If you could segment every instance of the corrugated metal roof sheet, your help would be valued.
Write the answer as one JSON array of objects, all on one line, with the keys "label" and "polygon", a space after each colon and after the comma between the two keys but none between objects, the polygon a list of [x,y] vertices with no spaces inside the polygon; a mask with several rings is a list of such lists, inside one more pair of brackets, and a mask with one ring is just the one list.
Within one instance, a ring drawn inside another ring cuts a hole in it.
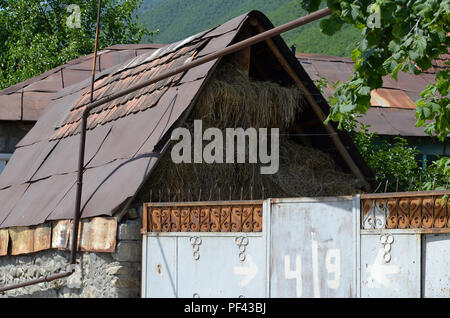
[{"label": "corrugated metal roof sheet", "polygon": [[[384,105],[377,103],[376,99],[373,99],[373,106],[381,106],[401,108],[411,108],[416,100],[412,100],[410,96],[415,96],[419,97],[420,92],[424,90],[427,84],[434,83],[434,75],[430,73],[425,74],[415,75],[403,72],[399,72],[397,82],[389,76],[383,77],[383,87],[375,93],[378,99],[383,100]],[[322,55],[314,54],[297,53],[296,56],[311,78],[318,78],[323,77],[329,81],[329,88],[331,88],[332,84],[339,80],[340,82],[347,81],[354,72],[354,64],[351,59],[343,57],[326,56]]]},{"label": "corrugated metal roof sheet", "polygon": [[[428,136],[421,127],[415,127],[416,120],[415,115],[415,103],[420,97],[420,93],[425,89],[427,85],[435,82],[435,73],[444,67],[448,68],[443,61],[448,61],[450,55],[444,54],[432,64],[435,66],[425,73],[417,75],[413,75],[409,73],[399,72],[397,82],[389,76],[383,77],[383,87],[379,89],[372,91],[371,105],[373,106],[366,114],[361,117],[361,122],[367,125],[371,125],[370,131],[377,132],[382,135],[421,136]],[[297,53],[296,56],[313,81],[322,77],[329,81],[328,86],[323,89],[323,95],[327,98],[335,93],[332,85],[338,80],[341,82],[348,80],[354,71],[354,64],[352,60],[348,58],[313,54]]]},{"label": "corrugated metal roof sheet", "polygon": [[416,127],[415,124],[417,120],[415,116],[415,111],[410,109],[377,107],[373,107],[367,111],[368,112],[357,120],[366,125],[370,125],[369,132],[375,132],[382,135],[413,137],[428,136],[424,131],[422,127]]},{"label": "corrugated metal roof sheet", "polygon": [[[37,121],[45,109],[60,90],[90,78],[92,66],[92,54],[71,61],[37,76],[0,91],[0,120],[14,120]],[[99,52],[97,67],[97,71],[103,71],[122,63],[139,55],[154,51],[164,46],[163,44],[129,44],[125,45],[117,45],[109,47]]]}]

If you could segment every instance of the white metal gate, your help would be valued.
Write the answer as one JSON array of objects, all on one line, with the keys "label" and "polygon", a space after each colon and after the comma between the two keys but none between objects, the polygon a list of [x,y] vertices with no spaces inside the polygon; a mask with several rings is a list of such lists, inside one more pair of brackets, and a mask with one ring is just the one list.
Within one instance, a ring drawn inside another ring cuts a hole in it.
[{"label": "white metal gate", "polygon": [[[406,297],[450,297],[450,220],[447,207],[443,210],[437,194],[423,193],[424,199],[389,194],[385,199],[382,195],[371,195],[348,197],[273,199],[262,201],[181,203],[168,209],[169,204],[152,204],[155,213],[151,215],[144,213],[142,287],[142,297]],[[417,201],[424,207],[419,209]],[[434,218],[431,222],[428,215]]]}]

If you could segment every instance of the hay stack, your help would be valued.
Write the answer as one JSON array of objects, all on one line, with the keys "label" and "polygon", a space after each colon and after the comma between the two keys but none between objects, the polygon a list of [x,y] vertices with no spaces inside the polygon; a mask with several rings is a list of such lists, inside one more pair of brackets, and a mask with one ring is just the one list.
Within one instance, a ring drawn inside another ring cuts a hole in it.
[{"label": "hay stack", "polygon": [[260,164],[174,164],[171,159],[171,146],[167,151],[147,183],[138,195],[139,201],[179,201],[198,200],[201,192],[201,200],[256,199],[266,198],[331,196],[352,194],[358,192],[354,187],[355,181],[353,176],[341,172],[330,157],[319,150],[301,146],[287,136],[288,128],[303,105],[300,91],[295,87],[284,87],[276,83],[256,81],[251,79],[232,64],[224,64],[218,68],[200,96],[191,114],[184,127],[189,129],[193,136],[193,121],[199,119],[203,120],[203,130],[213,126],[221,129],[241,127],[245,129],[249,127],[260,128],[280,127],[280,167],[278,173],[271,175],[260,175]]}]

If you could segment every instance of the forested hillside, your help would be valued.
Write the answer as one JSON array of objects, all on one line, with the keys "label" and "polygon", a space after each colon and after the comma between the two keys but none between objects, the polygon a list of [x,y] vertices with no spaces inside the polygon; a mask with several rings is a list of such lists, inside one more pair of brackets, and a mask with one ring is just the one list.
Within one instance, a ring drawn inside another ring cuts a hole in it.
[{"label": "forested hillside", "polygon": [[[282,24],[306,14],[300,7],[299,0],[145,0],[139,14],[140,18],[151,30],[160,29],[159,35],[153,37],[153,42],[166,43],[171,43],[222,23],[236,16],[252,10],[259,10],[266,14],[275,26]],[[359,31],[350,27],[345,27],[339,32],[331,37],[321,34],[319,27],[319,22],[304,26],[283,35],[288,44],[297,43],[297,51],[302,52],[341,56],[349,56],[360,36]]]}]

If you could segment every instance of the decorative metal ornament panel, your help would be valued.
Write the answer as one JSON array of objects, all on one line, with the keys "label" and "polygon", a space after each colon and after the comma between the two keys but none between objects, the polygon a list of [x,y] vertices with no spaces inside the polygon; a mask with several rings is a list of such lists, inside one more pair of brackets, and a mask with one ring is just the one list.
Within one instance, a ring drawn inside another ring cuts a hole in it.
[{"label": "decorative metal ornament panel", "polygon": [[144,214],[143,231],[146,232],[262,232],[262,202],[252,201],[234,201],[232,202],[216,202],[182,203],[152,203],[144,204]]},{"label": "decorative metal ornament panel", "polygon": [[367,195],[361,195],[361,218],[362,222],[361,227],[364,229],[415,229],[434,230],[450,229],[449,202],[448,196],[450,195],[450,191],[440,191],[443,193],[429,192],[408,193]]}]

